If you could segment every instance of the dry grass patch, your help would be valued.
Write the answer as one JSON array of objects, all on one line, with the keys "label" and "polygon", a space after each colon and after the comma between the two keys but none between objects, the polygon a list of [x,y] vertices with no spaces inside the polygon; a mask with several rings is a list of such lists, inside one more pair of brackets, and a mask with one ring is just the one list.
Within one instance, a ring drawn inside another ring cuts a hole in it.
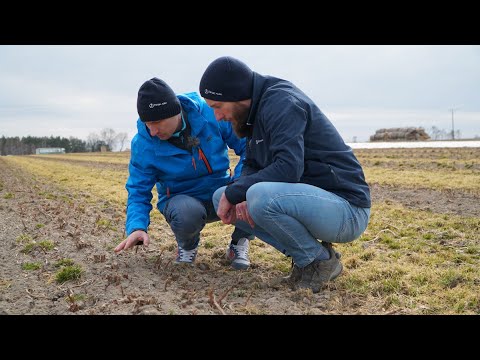
[{"label": "dry grass patch", "polygon": [[[81,196],[89,197],[93,194],[111,202],[125,206],[127,196],[125,188],[125,184],[128,177],[128,171],[123,172],[104,169],[92,168],[60,162],[50,161],[46,158],[42,158],[27,156],[20,157],[16,156],[8,159],[34,175],[41,178],[45,181],[52,182],[61,188],[66,188],[76,191]],[[51,194],[45,194],[45,198],[51,198],[56,195]]]},{"label": "dry grass patch", "polygon": [[[478,305],[480,290],[480,252],[478,251],[480,243],[477,233],[480,226],[480,219],[434,214],[428,212],[408,210],[399,205],[382,203],[373,205],[369,227],[359,240],[338,246],[344,257],[345,273],[336,280],[338,287],[361,297],[368,296],[383,300],[383,307],[387,310],[397,307],[409,313],[465,313],[476,314],[480,313]],[[463,294],[456,299],[451,293]],[[379,311],[371,309],[373,314]]]},{"label": "dry grass patch", "polygon": [[31,155],[31,157],[48,160],[49,159],[72,160],[76,161],[93,162],[105,163],[116,164],[128,164],[130,159],[130,152],[108,152],[104,153],[79,153],[59,154],[37,155]]}]

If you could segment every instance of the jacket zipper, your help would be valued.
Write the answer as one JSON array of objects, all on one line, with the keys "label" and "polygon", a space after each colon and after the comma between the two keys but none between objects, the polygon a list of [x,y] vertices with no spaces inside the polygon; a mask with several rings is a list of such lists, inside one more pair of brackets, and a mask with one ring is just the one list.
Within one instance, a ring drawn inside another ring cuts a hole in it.
[{"label": "jacket zipper", "polygon": [[198,146],[199,158],[200,159],[204,162],[207,169],[210,174],[213,172],[208,160],[205,155],[201,148],[199,147]]}]

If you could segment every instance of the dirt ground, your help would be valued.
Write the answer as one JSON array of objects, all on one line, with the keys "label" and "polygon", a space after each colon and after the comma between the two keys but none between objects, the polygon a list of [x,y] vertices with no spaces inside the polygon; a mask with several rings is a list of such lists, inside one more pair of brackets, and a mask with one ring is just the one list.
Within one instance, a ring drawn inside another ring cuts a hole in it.
[{"label": "dirt ground", "polygon": [[[214,252],[213,260],[206,262],[199,256],[194,267],[179,267],[173,264],[175,249],[163,252],[154,246],[148,248],[138,247],[136,251],[114,253],[112,239],[123,239],[124,214],[114,210],[107,202],[89,201],[89,194],[77,195],[34,180],[18,168],[13,168],[0,158],[0,314],[294,314],[317,314],[355,312],[361,300],[335,288],[334,282],[318,294],[291,290],[281,282],[281,271],[253,263],[248,271],[236,272],[225,264],[223,249]],[[469,216],[480,216],[478,203],[480,199],[468,194],[427,190],[414,190],[375,185],[371,186],[373,201],[395,200],[411,208]],[[85,270],[80,279],[60,284],[55,281],[56,263],[65,258],[71,259]],[[46,250],[36,244],[28,254],[21,252],[26,246],[20,239],[27,234],[37,243],[46,239],[54,243],[53,250]],[[33,271],[22,270],[22,265],[33,262],[41,264],[41,269]],[[110,219],[110,224],[101,223],[100,219]]]},{"label": "dirt ground", "polygon": [[393,201],[398,202],[408,208],[434,212],[435,213],[444,213],[470,217],[480,217],[480,198],[472,194],[449,190],[441,191],[437,191],[430,189],[408,189],[395,186],[381,186],[377,184],[371,184],[371,191],[372,201]]}]

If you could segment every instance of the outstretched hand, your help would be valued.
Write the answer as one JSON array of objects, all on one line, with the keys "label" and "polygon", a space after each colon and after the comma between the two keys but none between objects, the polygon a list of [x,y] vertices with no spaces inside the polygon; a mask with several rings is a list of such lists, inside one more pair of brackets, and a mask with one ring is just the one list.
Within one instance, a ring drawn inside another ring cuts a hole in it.
[{"label": "outstretched hand", "polygon": [[117,246],[114,250],[117,253],[123,250],[127,250],[127,249],[136,245],[140,242],[144,242],[142,243],[147,247],[148,247],[150,240],[149,242],[149,237],[147,233],[145,231],[141,230],[137,230],[137,231],[132,232],[128,237]]}]

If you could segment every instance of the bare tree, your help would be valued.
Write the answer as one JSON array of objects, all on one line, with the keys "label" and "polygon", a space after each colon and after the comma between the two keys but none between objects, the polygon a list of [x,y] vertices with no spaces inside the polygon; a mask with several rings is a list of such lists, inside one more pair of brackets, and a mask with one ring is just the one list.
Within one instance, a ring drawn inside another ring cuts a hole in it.
[{"label": "bare tree", "polygon": [[432,126],[430,131],[428,131],[429,134],[432,140],[444,140],[448,138],[449,139],[451,138],[451,134],[448,134],[446,130],[444,129],[440,129],[435,126]]},{"label": "bare tree", "polygon": [[92,152],[99,151],[100,145],[101,145],[101,141],[97,133],[90,133],[87,138],[86,145],[88,150]]},{"label": "bare tree", "polygon": [[101,130],[100,134],[100,138],[104,143],[104,144],[108,146],[109,150],[112,151],[117,141],[117,136],[115,130],[114,130],[110,128],[105,128]]},{"label": "bare tree", "polygon": [[123,149],[125,145],[128,141],[128,134],[124,132],[120,132],[122,133],[118,133],[116,137],[116,140],[120,147],[119,151],[121,152]]}]

